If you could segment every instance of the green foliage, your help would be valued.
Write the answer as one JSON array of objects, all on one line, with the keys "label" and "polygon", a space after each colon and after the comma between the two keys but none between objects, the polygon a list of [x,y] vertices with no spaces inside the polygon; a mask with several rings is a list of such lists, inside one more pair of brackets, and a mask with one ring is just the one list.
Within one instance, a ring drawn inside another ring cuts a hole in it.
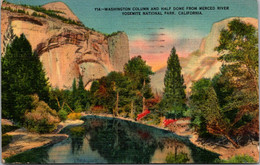
[{"label": "green foliage", "polygon": [[74,77],[72,85],[72,93],[73,97],[76,97],[77,86],[76,83],[76,79]]},{"label": "green foliage", "polygon": [[[242,109],[246,105],[251,105],[247,108],[252,110],[249,111],[258,110],[258,52],[258,34],[257,30],[253,25],[244,23],[238,19],[236,19],[228,23],[228,28],[221,31],[219,42],[219,46],[215,48],[220,54],[219,60],[225,62],[222,68],[220,77],[218,78],[218,82],[215,84],[219,86],[220,82],[226,80],[227,83],[234,88],[233,91],[229,91],[228,96],[230,97],[224,97],[227,102],[222,105],[225,111],[230,111],[233,109]],[[222,91],[218,91],[219,95]]]},{"label": "green foliage", "polygon": [[147,65],[145,61],[143,60],[141,56],[136,56],[138,57],[134,57],[126,64],[125,64],[124,68],[124,72],[126,76],[128,76],[132,81],[133,79],[134,87],[140,90],[143,88],[143,83],[145,80],[146,84],[149,84],[150,82],[150,75],[152,75],[154,74],[151,69],[151,67]]},{"label": "green foliage", "polygon": [[231,158],[227,160],[221,160],[219,159],[215,160],[215,163],[230,163],[228,164],[237,163],[242,163],[240,164],[249,163],[258,163],[253,159],[254,158],[248,155],[237,155],[235,156],[234,156]]},{"label": "green foliage", "polygon": [[145,117],[145,119],[148,121],[145,123],[149,124],[156,125],[160,124],[161,120],[160,119],[160,113],[157,111],[153,111]]},{"label": "green foliage", "polygon": [[186,153],[182,152],[178,154],[176,154],[176,155],[171,152],[167,154],[166,159],[166,163],[171,164],[175,163],[173,164],[187,163],[189,160],[188,155]]},{"label": "green foliage", "polygon": [[184,80],[182,75],[181,74],[181,67],[179,61],[178,54],[177,56],[176,51],[174,47],[171,52],[171,54],[169,58],[168,57],[167,68],[166,73],[164,79],[164,84],[165,86],[164,91],[163,98],[160,104],[164,112],[166,112],[167,116],[171,118],[178,118],[183,117],[184,112],[187,110],[186,103],[185,104],[186,98]]},{"label": "green foliage", "polygon": [[219,60],[226,63],[222,66],[219,74],[215,75],[213,79],[202,79],[194,83],[192,87],[192,93],[190,99],[190,104],[192,120],[192,126],[198,131],[200,136],[207,135],[219,135],[224,136],[236,147],[238,147],[237,143],[240,144],[244,144],[252,137],[258,137],[258,130],[259,132],[258,123],[258,45],[257,30],[251,25],[236,19],[228,23],[228,28],[221,31],[219,42],[219,46],[215,48],[220,54]]},{"label": "green foliage", "polygon": [[25,15],[25,11],[20,9],[18,9],[17,12],[20,13],[24,13]]},{"label": "green foliage", "polygon": [[2,10],[7,10],[11,12],[21,13],[26,14],[24,10],[18,9],[12,9],[12,8],[8,6],[9,7],[1,7]]},{"label": "green foliage", "polygon": [[88,106],[86,105],[90,105],[91,101],[91,95],[89,91],[85,90],[85,88],[82,76],[79,76],[78,84],[77,86],[76,79],[73,80],[72,88],[72,92],[70,92],[70,100],[69,98],[68,102],[71,108],[75,110],[77,112],[81,112],[87,109],[84,108]]},{"label": "green foliage", "polygon": [[114,32],[110,34],[103,34],[107,37],[111,37],[116,35],[120,33],[122,33],[122,31],[116,31],[118,32]]},{"label": "green foliage", "polygon": [[3,1],[3,3],[10,4],[8,1],[4,0]]},{"label": "green foliage", "polygon": [[216,93],[212,85],[212,81],[210,79],[206,79],[204,78],[194,83],[192,87],[192,94],[190,97],[191,117],[192,115],[191,121],[193,126],[199,134],[201,136],[207,136],[208,134],[209,133],[219,135],[225,135],[229,133],[231,126],[230,128],[230,123],[228,119],[223,114],[219,105]]},{"label": "green foliage", "polygon": [[49,102],[49,106],[53,109],[57,110],[57,111],[61,109],[63,109],[67,111],[68,112],[70,111],[66,104],[64,103],[70,103],[71,99],[72,99],[71,96],[71,92],[68,90],[62,90],[56,89],[52,89],[49,96],[50,98]]},{"label": "green foliage", "polygon": [[2,135],[2,147],[7,146],[12,140],[12,136],[11,135],[3,134]]},{"label": "green foliage", "polygon": [[60,110],[63,109],[67,111],[65,112],[70,112],[74,111],[77,112],[81,112],[89,109],[91,104],[92,96],[91,97],[91,92],[84,89],[84,85],[83,82],[82,77],[79,77],[79,79],[78,86],[75,78],[73,81],[72,86],[72,90],[63,90],[55,89],[51,91],[50,92],[50,106],[54,109]]},{"label": "green foliage", "polygon": [[23,33],[20,37],[16,37],[12,43],[8,45],[4,58],[3,56],[1,61],[2,65],[2,113],[4,118],[12,119],[17,122],[22,122],[24,118],[24,113],[26,109],[31,109],[31,99],[30,95],[37,93],[41,100],[48,101],[48,91],[49,87],[47,81],[45,77],[45,73],[43,70],[42,65],[36,53],[32,53],[31,45],[26,38]]},{"label": "green foliage", "polygon": [[[76,92],[76,97],[75,95],[76,100],[74,104],[75,111],[80,112],[84,110],[86,110],[85,107],[90,104],[91,100],[91,97],[90,92],[85,90],[85,86],[84,85],[82,76],[80,76],[79,78],[78,85],[78,89],[77,87],[75,94]],[[73,91],[75,90],[74,88]]]},{"label": "green foliage", "polygon": [[143,101],[146,99],[152,98],[153,96],[150,81],[151,81],[150,76],[154,74],[152,71],[150,66],[145,63],[147,62],[143,60],[141,56],[136,56],[138,57],[133,57],[124,67],[124,72],[125,76],[129,78],[131,81],[131,87],[130,96],[132,99],[134,103],[132,108],[130,109],[134,109],[135,115],[135,116],[143,110],[142,106],[146,108],[146,106],[145,101],[144,103],[145,105],[143,105]]},{"label": "green foliage", "polygon": [[33,100],[32,105],[33,109],[31,111],[27,111],[25,115],[25,126],[29,131],[41,133],[48,133],[53,131],[57,126],[60,121],[58,115],[56,111],[51,109],[44,101],[40,101],[38,96],[37,95],[33,95],[35,96],[32,96]]},{"label": "green foliage", "polygon": [[78,89],[79,93],[85,90],[85,89],[82,76],[80,76],[79,79],[78,85]]},{"label": "green foliage", "polygon": [[23,6],[24,6],[31,9],[36,11],[39,12],[43,13],[51,17],[56,18],[61,20],[65,23],[72,24],[80,26],[84,26],[83,24],[74,20],[68,19],[59,15],[59,13],[63,13],[62,12],[54,10],[48,10],[40,6],[23,5],[22,5]]},{"label": "green foliage", "polygon": [[92,106],[91,110],[95,113],[97,111],[107,111],[116,115],[120,115],[126,117],[131,116],[133,119],[137,114],[141,112],[143,108],[143,101],[146,105],[145,99],[153,97],[150,84],[150,77],[153,73],[150,66],[146,65],[146,62],[140,57],[133,57],[124,67],[124,74],[119,72],[113,72],[109,73],[106,77],[103,77],[99,80],[93,82],[89,92],[92,96]]},{"label": "green foliage", "polygon": [[5,133],[13,131],[19,128],[18,126],[8,125],[1,125],[2,129],[2,134],[6,134]]},{"label": "green foliage", "polygon": [[211,86],[211,80],[209,79],[201,79],[193,84],[192,87],[192,92],[191,90],[192,95],[190,97],[190,102],[189,102],[191,110],[191,126],[195,128],[195,129],[199,134],[199,135],[203,137],[208,135],[208,132],[206,128],[206,123],[207,123],[204,112],[204,108],[208,105],[204,104],[207,99],[209,92],[208,94],[208,90]]},{"label": "green foliage", "polygon": [[[51,17],[56,18],[60,20],[65,23],[69,24],[73,24],[75,25],[84,27],[84,25],[80,22],[73,20],[69,19],[71,18],[66,18],[62,16],[59,15],[59,13],[63,13],[64,12],[54,10],[50,10],[46,9],[41,6],[37,6],[27,5],[22,4],[21,6],[31,9],[35,11],[43,13]],[[1,9],[6,10],[13,12],[16,12],[25,14],[30,15],[24,11],[26,10],[17,9],[19,10],[12,9],[11,7],[1,7]],[[33,12],[32,16],[38,17],[42,17],[46,18],[46,16],[41,14],[37,14],[36,12]]]},{"label": "green foliage", "polygon": [[45,17],[47,16],[40,14],[36,14],[38,13],[34,12],[33,11],[32,16],[39,17],[47,18]]},{"label": "green foliage", "polygon": [[258,35],[257,30],[253,25],[244,23],[238,19],[236,19],[228,23],[228,28],[222,30],[220,36],[219,43],[220,45],[215,49],[220,53],[222,53],[219,58],[219,60],[224,61],[228,63],[238,63],[241,65],[245,65],[248,69],[248,71],[253,73],[256,76],[258,76]]},{"label": "green foliage", "polygon": [[58,114],[61,121],[65,121],[67,118],[68,113],[67,112],[65,109],[60,109],[62,110],[59,110]]},{"label": "green foliage", "polygon": [[213,79],[215,89],[218,95],[220,101],[220,105],[227,118],[232,122],[233,130],[231,133],[236,136],[240,136],[239,140],[244,138],[242,137],[258,138],[259,127],[254,127],[254,125],[258,125],[259,103],[258,95],[259,90],[258,83],[258,32],[256,28],[252,25],[241,21],[238,19],[229,22],[227,29],[222,30],[220,35],[219,42],[219,46],[215,48],[220,54],[219,60],[225,62],[221,69],[221,73]]},{"label": "green foliage", "polygon": [[[102,77],[98,82],[99,83],[93,83],[91,90],[97,89],[94,93],[93,101],[93,105],[96,106],[101,106],[108,110],[110,112],[108,113],[113,113],[114,110],[116,105],[117,97],[117,92],[119,96],[119,99],[118,104],[119,108],[122,108],[130,103],[131,82],[129,78],[118,72],[110,72],[106,77]],[[97,87],[94,86],[97,85]]]},{"label": "green foliage", "polygon": [[81,104],[79,100],[77,100],[74,107],[75,107],[75,112],[77,112],[78,113],[83,111],[83,106]]}]

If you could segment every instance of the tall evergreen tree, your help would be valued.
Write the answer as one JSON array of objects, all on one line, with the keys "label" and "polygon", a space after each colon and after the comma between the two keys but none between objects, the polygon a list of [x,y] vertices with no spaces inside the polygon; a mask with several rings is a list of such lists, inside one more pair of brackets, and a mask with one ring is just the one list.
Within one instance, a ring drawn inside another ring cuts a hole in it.
[{"label": "tall evergreen tree", "polygon": [[31,103],[31,99],[30,95],[34,94],[38,94],[41,100],[48,101],[48,91],[49,87],[47,81],[45,77],[45,73],[43,70],[42,65],[36,53],[32,53],[32,49],[30,43],[26,38],[24,34],[19,37],[15,38],[11,45],[7,46],[7,48],[4,58],[3,56],[1,61],[2,67],[2,112],[4,118],[8,118],[17,121],[22,121],[24,116],[25,109],[30,109]]},{"label": "tall evergreen tree", "polygon": [[76,79],[74,77],[72,85],[72,96],[75,97],[76,97],[77,90]]},{"label": "tall evergreen tree", "polygon": [[87,92],[84,87],[83,77],[80,74],[78,84],[78,88],[76,90],[76,96],[75,100],[76,99],[74,104],[75,108],[75,110],[80,111],[82,111],[85,107],[89,100],[88,95],[87,97]]},{"label": "tall evergreen tree", "polygon": [[84,91],[85,89],[83,79],[84,78],[80,75],[79,77],[78,88],[79,91]]},{"label": "tall evergreen tree", "polygon": [[179,61],[178,55],[176,53],[176,49],[173,47],[171,51],[171,55],[168,59],[167,65],[167,69],[164,80],[164,84],[165,86],[164,91],[163,98],[161,102],[161,106],[168,116],[169,117],[173,117],[175,118],[182,117],[184,112],[187,108],[185,102],[186,98],[184,80],[182,75],[181,74],[181,67]]}]

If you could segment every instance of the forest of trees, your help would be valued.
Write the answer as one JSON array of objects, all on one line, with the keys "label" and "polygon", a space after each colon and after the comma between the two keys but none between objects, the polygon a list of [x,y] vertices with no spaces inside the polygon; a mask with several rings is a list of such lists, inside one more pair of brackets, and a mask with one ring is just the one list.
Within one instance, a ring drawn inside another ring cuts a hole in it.
[{"label": "forest of trees", "polygon": [[121,116],[128,117],[135,119],[138,113],[142,112],[146,109],[154,106],[153,94],[151,88],[150,81],[150,77],[153,73],[150,68],[140,56],[132,58],[124,67],[124,72],[112,72],[98,80],[94,81],[90,90],[85,90],[82,76],[72,82],[72,89],[68,90],[56,89],[52,89],[48,83],[41,63],[36,53],[33,53],[31,46],[23,33],[20,37],[16,37],[12,43],[7,48],[6,54],[2,58],[2,110],[3,118],[10,119],[19,125],[27,127],[29,130],[43,133],[52,131],[60,120],[66,120],[70,115],[72,119],[80,117],[80,112],[97,113],[109,113],[115,116]]},{"label": "forest of trees", "polygon": [[215,48],[219,53],[219,60],[223,62],[220,72],[211,79],[206,79],[204,78],[194,83],[192,87],[192,93],[189,99],[189,104],[191,112],[192,122],[192,126],[198,131],[200,136],[205,137],[213,136],[216,137],[220,136],[225,137],[236,147],[245,144],[250,140],[258,140],[259,132],[258,88],[258,34],[256,28],[239,20],[233,20],[228,24],[228,28],[221,31],[221,34],[219,40],[219,46]]},{"label": "forest of trees", "polygon": [[3,118],[11,119],[21,126],[25,126],[30,130],[43,133],[52,131],[60,120],[66,120],[70,114],[76,114],[81,112],[92,113],[107,113],[119,116],[135,119],[137,115],[148,109],[152,112],[145,119],[152,119],[156,124],[160,124],[160,117],[164,116],[167,118],[178,119],[184,117],[191,117],[191,128],[198,132],[200,137],[215,139],[221,137],[225,138],[229,141],[236,147],[245,144],[250,140],[257,140],[259,135],[258,102],[258,34],[256,28],[239,20],[233,20],[228,24],[228,28],[222,30],[219,39],[219,46],[215,48],[219,53],[219,59],[223,64],[219,73],[215,75],[212,79],[203,78],[193,83],[190,96],[186,96],[184,80],[182,75],[180,63],[174,47],[173,47],[167,63],[167,69],[164,80],[165,87],[162,98],[157,95],[152,93],[150,76],[154,74],[151,69],[140,56],[134,57],[125,64],[123,72],[111,72],[106,76],[94,81],[91,86],[90,90],[85,90],[83,81],[81,76],[76,79],[72,82],[72,89],[68,90],[52,89],[48,83],[41,63],[36,53],[33,53],[30,44],[23,34],[15,39],[7,48],[7,50],[1,61],[2,67],[2,114]]}]

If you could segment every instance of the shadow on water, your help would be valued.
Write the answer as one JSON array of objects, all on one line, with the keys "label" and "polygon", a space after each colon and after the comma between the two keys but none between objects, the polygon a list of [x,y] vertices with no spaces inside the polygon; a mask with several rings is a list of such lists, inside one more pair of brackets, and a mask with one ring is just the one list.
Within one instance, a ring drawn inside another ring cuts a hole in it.
[{"label": "shadow on water", "polygon": [[[69,134],[69,138],[59,143],[30,150],[6,159],[7,163],[17,162],[24,163],[30,162],[31,163],[54,163],[60,161],[64,163],[133,163],[165,163],[165,158],[168,152],[172,152],[176,154],[181,152],[189,154],[190,163],[212,163],[219,155],[197,147],[190,142],[188,138],[179,136],[171,132],[153,127],[140,124],[129,121],[111,118],[94,116],[87,116],[82,118],[85,122],[80,126],[70,126],[63,129],[61,133]],[[65,145],[68,146],[66,153],[62,155],[62,150]],[[57,154],[61,153],[57,157],[50,155],[54,153],[50,150],[55,150]],[[102,158],[103,161],[96,162]],[[85,160],[86,157],[91,157],[87,160]],[[76,156],[79,159],[75,159]],[[62,157],[67,157],[66,159]]]}]

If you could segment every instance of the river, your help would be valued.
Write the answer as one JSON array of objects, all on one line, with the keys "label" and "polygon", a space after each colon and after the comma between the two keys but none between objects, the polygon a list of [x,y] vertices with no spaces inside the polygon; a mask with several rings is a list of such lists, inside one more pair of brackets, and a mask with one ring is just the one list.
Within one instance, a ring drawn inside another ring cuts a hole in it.
[{"label": "river", "polygon": [[218,155],[209,151],[197,147],[190,142],[188,137],[179,136],[169,131],[164,130],[149,126],[124,120],[106,117],[86,116],[81,119],[85,122],[79,126],[69,126],[63,129],[60,133],[65,133],[69,135],[69,138],[59,143],[33,149],[11,157],[5,160],[8,163],[13,163],[17,162],[22,163],[99,163],[166,163],[165,161],[167,156],[170,152],[174,155],[183,154],[189,159],[186,159],[185,163],[212,163],[218,156]]}]

